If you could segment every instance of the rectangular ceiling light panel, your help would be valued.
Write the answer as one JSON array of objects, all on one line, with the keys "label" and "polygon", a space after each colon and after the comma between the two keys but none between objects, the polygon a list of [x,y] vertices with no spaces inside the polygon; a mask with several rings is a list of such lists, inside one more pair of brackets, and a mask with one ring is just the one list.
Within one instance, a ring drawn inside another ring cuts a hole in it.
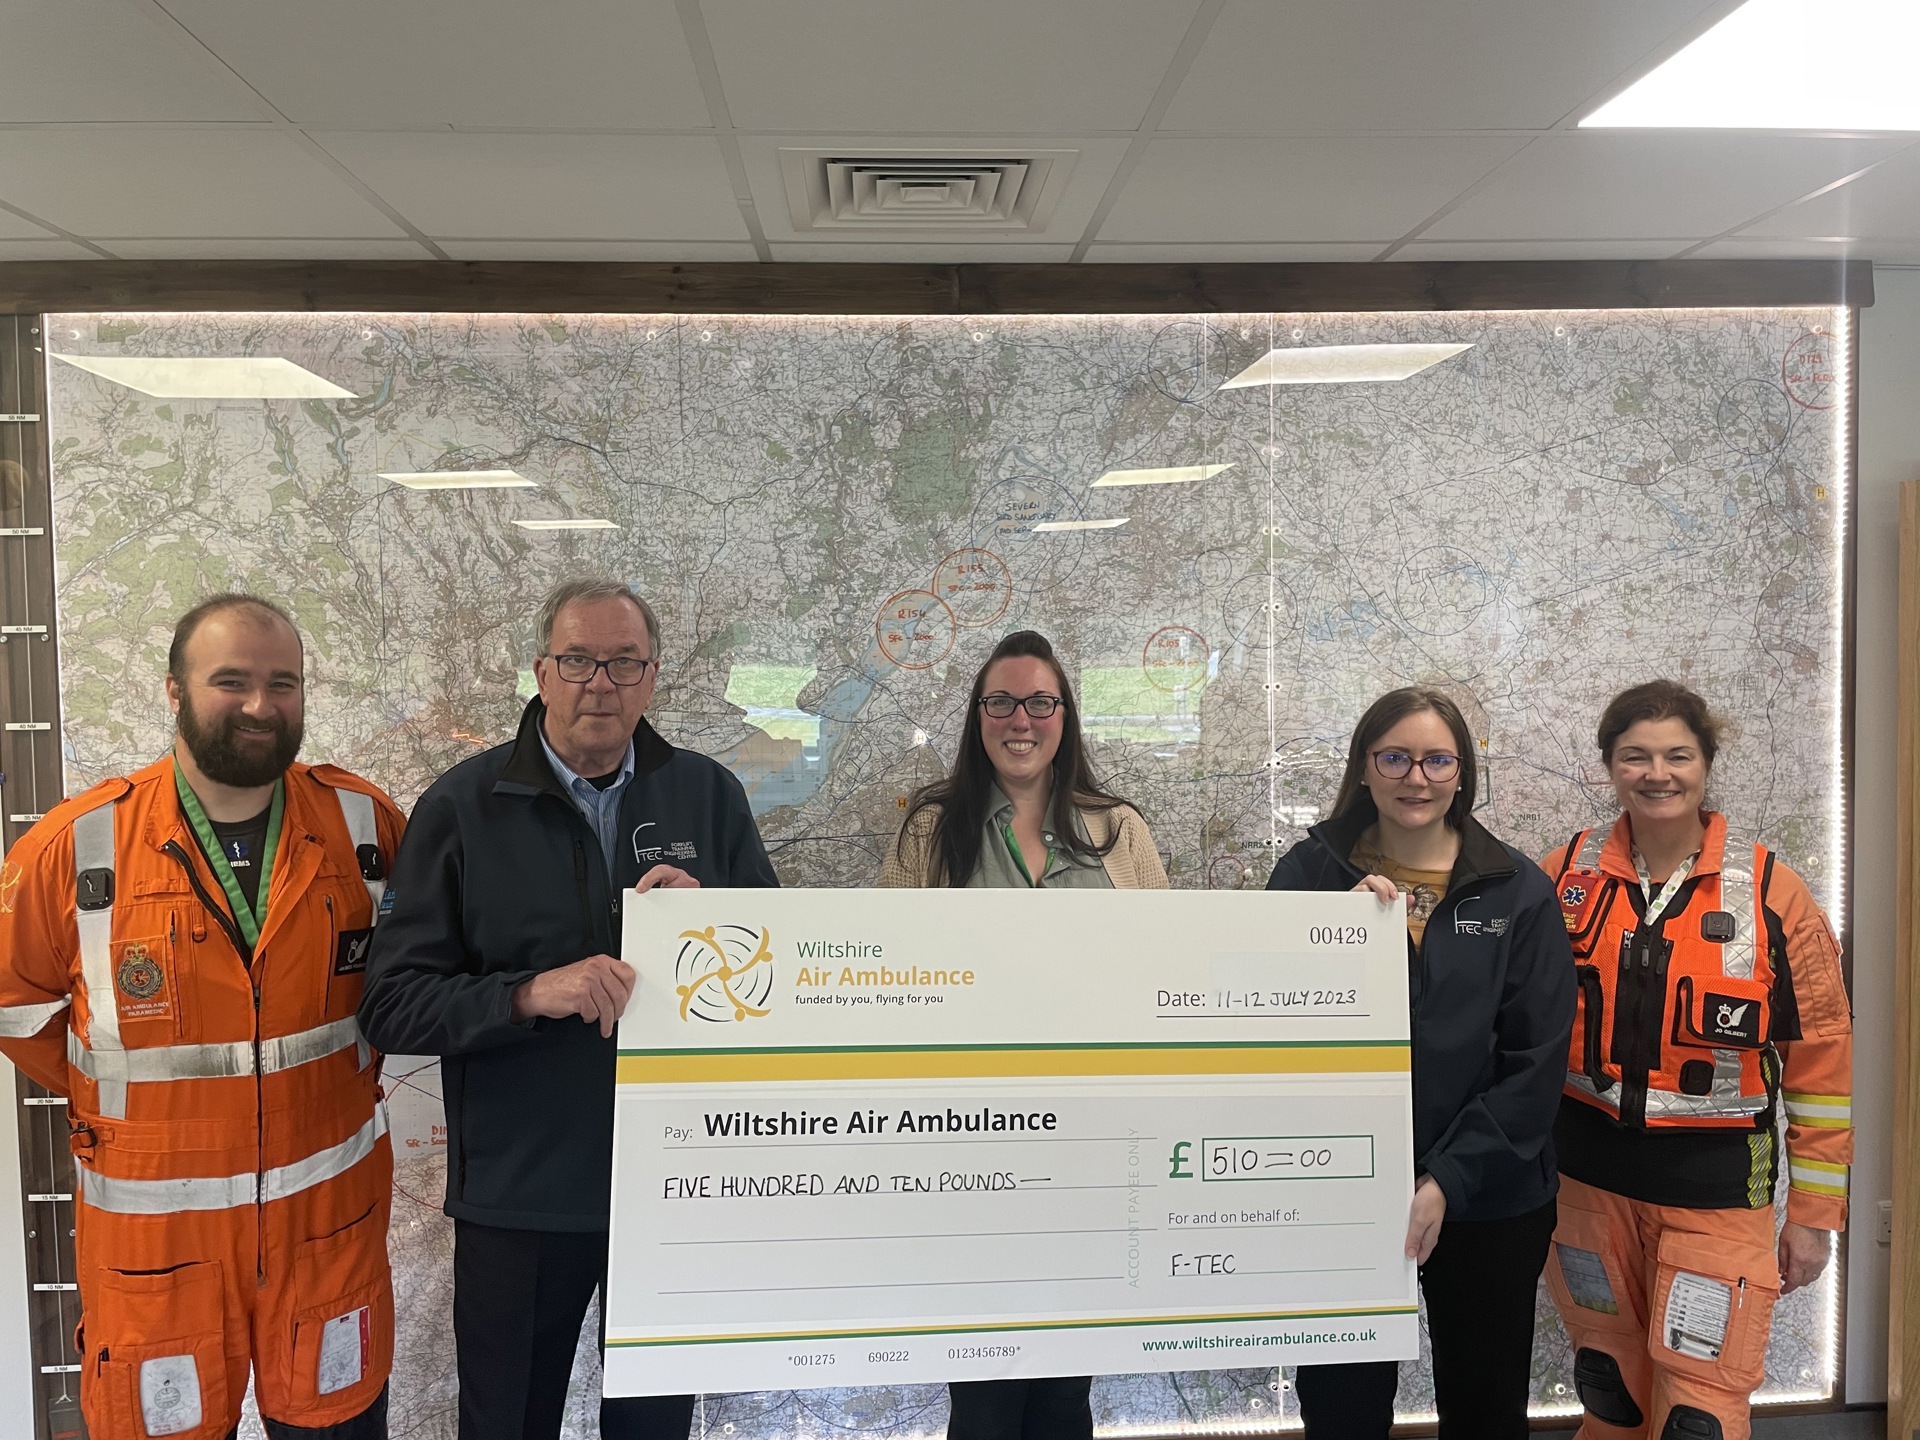
[{"label": "rectangular ceiling light panel", "polygon": [[1749,0],[1711,29],[1579,122],[1580,127],[1636,127],[1872,131],[1920,130],[1920,88],[1913,76],[1914,55],[1920,54],[1920,7],[1911,0],[1824,0],[1811,8],[1802,0]]},{"label": "rectangular ceiling light panel", "polygon": [[621,528],[614,522],[601,518],[532,519],[515,519],[511,523],[529,531],[604,530]]},{"label": "rectangular ceiling light panel", "polygon": [[1368,383],[1401,381],[1474,347],[1470,344],[1365,344],[1276,348],[1222,385],[1221,390],[1267,385]]},{"label": "rectangular ceiling light panel", "polygon": [[1130,516],[1108,519],[1056,521],[1039,522],[1031,526],[1031,531],[1035,533],[1052,532],[1064,532],[1113,529],[1126,525]]},{"label": "rectangular ceiling light panel", "polygon": [[84,356],[55,354],[53,358],[149,396],[165,399],[352,399],[356,395],[281,357],[239,357],[225,358]]},{"label": "rectangular ceiling light panel", "polygon": [[1106,472],[1092,482],[1090,488],[1185,483],[1208,479],[1234,467],[1231,463],[1152,469],[1117,470]]},{"label": "rectangular ceiling light panel", "polygon": [[410,489],[423,490],[514,488],[536,488],[537,483],[510,470],[496,470],[413,472],[380,472],[379,477]]}]

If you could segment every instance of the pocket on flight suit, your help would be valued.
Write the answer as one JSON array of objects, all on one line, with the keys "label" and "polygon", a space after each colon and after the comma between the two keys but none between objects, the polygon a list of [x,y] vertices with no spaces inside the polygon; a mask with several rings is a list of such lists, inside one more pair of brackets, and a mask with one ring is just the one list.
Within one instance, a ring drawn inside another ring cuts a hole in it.
[{"label": "pocket on flight suit", "polygon": [[1552,1297],[1570,1331],[1599,1331],[1637,1336],[1641,1328],[1635,1317],[1627,1263],[1610,1213],[1583,1205],[1570,1186],[1563,1186],[1557,1200],[1558,1216],[1545,1277]]},{"label": "pocket on flight suit", "polygon": [[[1656,1367],[1738,1393],[1749,1393],[1763,1381],[1771,1314],[1778,1297],[1779,1278],[1768,1213],[1767,1244],[1668,1228],[1660,1238],[1655,1288],[1649,1310],[1648,1345]],[[1749,1211],[1717,1212],[1745,1217]]]},{"label": "pocket on flight suit", "polygon": [[238,1419],[238,1407],[229,1413],[223,1284],[218,1261],[190,1263],[159,1273],[98,1270],[84,1318],[85,1339],[91,1353],[83,1361],[82,1408],[91,1434],[99,1440],[222,1440]]},{"label": "pocket on flight suit", "polygon": [[384,1200],[355,1222],[326,1237],[302,1242],[296,1250],[293,1272],[294,1325],[289,1413],[274,1417],[304,1424],[335,1424],[359,1414],[375,1401],[391,1368],[394,1329],[393,1300],[386,1245],[389,1206]]}]

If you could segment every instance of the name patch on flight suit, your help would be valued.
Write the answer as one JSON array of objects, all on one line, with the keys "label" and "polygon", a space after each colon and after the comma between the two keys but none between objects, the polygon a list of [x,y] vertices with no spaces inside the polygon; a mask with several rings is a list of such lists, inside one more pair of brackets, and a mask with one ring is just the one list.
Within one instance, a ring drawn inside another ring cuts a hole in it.
[{"label": "name patch on flight suit", "polygon": [[148,939],[116,941],[111,948],[118,1013],[125,1020],[169,1017],[173,1012],[173,1001],[166,970],[155,952],[165,943],[160,937]]},{"label": "name patch on flight suit", "polygon": [[1707,1038],[1752,1047],[1761,1044],[1760,1026],[1762,1007],[1750,998],[1729,996],[1706,991],[1702,1001],[1702,1030]]},{"label": "name patch on flight suit", "polygon": [[370,927],[342,932],[339,936],[333,973],[339,975],[362,973],[366,970],[370,951],[370,943],[373,932]]}]

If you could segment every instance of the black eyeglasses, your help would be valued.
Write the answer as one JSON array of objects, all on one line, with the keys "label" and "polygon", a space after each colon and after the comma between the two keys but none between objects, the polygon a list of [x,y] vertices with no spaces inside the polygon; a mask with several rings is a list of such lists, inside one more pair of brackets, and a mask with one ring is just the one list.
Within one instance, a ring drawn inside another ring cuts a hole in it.
[{"label": "black eyeglasses", "polygon": [[1002,692],[983,697],[978,703],[988,715],[997,719],[1009,719],[1017,708],[1024,708],[1030,717],[1043,720],[1052,716],[1063,702],[1060,697],[1045,693],[1037,693],[1024,697],[1016,697]]},{"label": "black eyeglasses", "polygon": [[1406,778],[1417,763],[1428,782],[1443,783],[1451,779],[1459,772],[1460,760],[1458,756],[1442,753],[1429,754],[1416,761],[1412,756],[1404,752],[1388,750],[1375,753],[1372,758],[1376,770],[1384,777],[1397,780]]},{"label": "black eyeglasses", "polygon": [[599,670],[604,669],[613,684],[624,687],[637,685],[643,681],[649,668],[657,663],[653,660],[623,656],[605,660],[597,660],[588,655],[566,653],[550,656],[560,677],[568,683],[589,684]]}]

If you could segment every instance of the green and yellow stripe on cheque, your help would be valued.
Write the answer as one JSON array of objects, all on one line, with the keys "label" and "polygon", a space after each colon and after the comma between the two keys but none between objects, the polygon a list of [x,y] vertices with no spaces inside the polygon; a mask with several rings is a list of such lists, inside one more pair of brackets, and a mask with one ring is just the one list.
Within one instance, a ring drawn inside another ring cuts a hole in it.
[{"label": "green and yellow stripe on cheque", "polygon": [[1407,1041],[1247,1042],[1190,1043],[767,1047],[700,1049],[622,1049],[615,1074],[620,1085],[804,1081],[1028,1078],[1237,1076],[1404,1073],[1410,1069],[1410,1049]]}]

